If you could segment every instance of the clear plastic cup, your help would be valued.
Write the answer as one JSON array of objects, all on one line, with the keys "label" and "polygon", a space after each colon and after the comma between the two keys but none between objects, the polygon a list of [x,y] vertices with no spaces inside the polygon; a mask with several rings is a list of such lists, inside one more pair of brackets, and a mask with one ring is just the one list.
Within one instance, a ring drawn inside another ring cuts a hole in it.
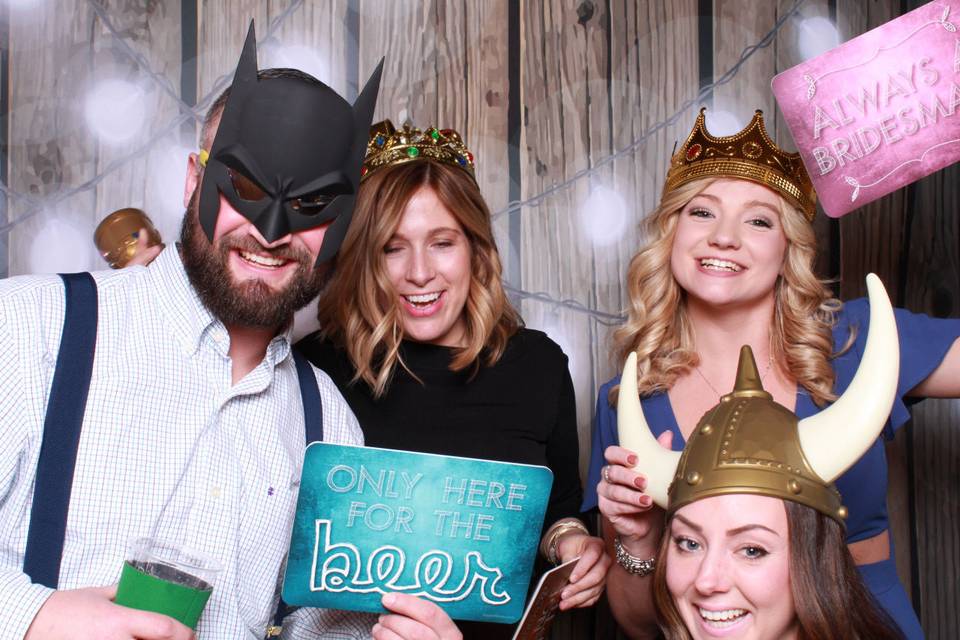
[{"label": "clear plastic cup", "polygon": [[221,567],[215,561],[172,544],[150,538],[140,538],[131,543],[122,571],[115,601],[119,605],[168,615],[194,630],[211,594]]}]

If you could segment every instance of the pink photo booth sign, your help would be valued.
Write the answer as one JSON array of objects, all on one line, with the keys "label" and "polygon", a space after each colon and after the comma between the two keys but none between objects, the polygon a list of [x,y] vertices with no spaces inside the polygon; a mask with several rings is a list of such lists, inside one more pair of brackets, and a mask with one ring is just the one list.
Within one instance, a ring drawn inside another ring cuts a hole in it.
[{"label": "pink photo booth sign", "polygon": [[919,8],[776,76],[771,83],[774,93],[816,189],[825,213],[835,218],[960,160],[960,0],[937,0]]}]

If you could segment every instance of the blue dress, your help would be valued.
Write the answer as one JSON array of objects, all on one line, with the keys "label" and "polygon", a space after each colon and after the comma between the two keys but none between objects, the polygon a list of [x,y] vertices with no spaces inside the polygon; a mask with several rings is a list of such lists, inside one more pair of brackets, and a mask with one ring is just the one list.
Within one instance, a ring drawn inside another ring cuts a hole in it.
[{"label": "blue dress", "polygon": [[[870,538],[888,529],[887,502],[887,464],[883,441],[892,439],[897,429],[910,419],[908,405],[920,400],[904,396],[938,367],[956,338],[960,336],[960,320],[945,320],[895,309],[900,345],[900,371],[897,397],[882,435],[859,461],[835,482],[849,513],[847,520],[847,542]],[[890,559],[859,567],[866,584],[874,596],[900,626],[909,640],[922,639],[923,633],[911,604],[897,576],[891,548]],[[853,326],[857,332],[854,345],[846,352],[832,361],[836,374],[835,388],[840,395],[848,387],[860,362],[868,333],[869,307],[867,299],[858,299],[843,305],[833,332],[835,350],[839,350],[846,342]],[[603,453],[607,446],[618,444],[615,409],[606,401],[611,387],[619,383],[619,376],[600,387],[587,483],[584,492],[583,512],[597,507],[596,488],[604,462]],[[685,443],[666,392],[642,398],[643,410],[654,436],[671,429],[674,450],[682,450]],[[819,409],[805,390],[798,388],[795,412],[800,419],[815,414]]]}]

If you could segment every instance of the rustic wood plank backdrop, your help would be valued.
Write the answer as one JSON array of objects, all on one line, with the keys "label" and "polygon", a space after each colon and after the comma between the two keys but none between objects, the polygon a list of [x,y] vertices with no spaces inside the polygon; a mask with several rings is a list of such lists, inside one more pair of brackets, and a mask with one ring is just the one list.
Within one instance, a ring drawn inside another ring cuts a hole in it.
[{"label": "rustic wood plank backdrop", "polygon": [[[492,210],[507,281],[529,326],[546,330],[567,352],[577,394],[582,472],[586,466],[597,388],[617,370],[609,355],[609,334],[626,302],[623,280],[629,258],[645,240],[638,223],[656,204],[673,144],[687,134],[699,105],[710,107],[710,124],[721,132],[742,128],[756,107],[766,111],[769,130],[781,145],[794,147],[768,87],[772,76],[827,47],[855,36],[920,5],[919,0],[806,0],[795,13],[795,0],[175,0],[37,0],[31,3],[4,3],[0,16],[5,207],[0,210],[0,276],[102,267],[90,240],[95,224],[113,209],[134,205],[149,211],[168,242],[176,237],[183,208],[182,178],[204,109],[230,78],[250,18],[256,18],[261,66],[302,67],[352,99],[382,56],[386,61],[376,117],[459,129],[477,157],[479,182]],[[865,272],[881,275],[897,305],[939,316],[960,317],[960,169],[954,166],[869,205],[838,223],[820,215],[815,224],[822,249],[817,268],[845,299],[862,295]],[[955,638],[960,630],[960,441],[958,401],[925,401],[915,410],[913,423],[888,448],[891,465],[889,501],[899,568],[930,638]],[[603,609],[560,618],[554,638],[614,637],[614,627]],[[130,132],[98,122],[97,104],[121,104],[116,120],[136,124]],[[745,50],[780,25],[769,44],[752,52],[729,81],[710,90],[704,89],[737,66]]]}]

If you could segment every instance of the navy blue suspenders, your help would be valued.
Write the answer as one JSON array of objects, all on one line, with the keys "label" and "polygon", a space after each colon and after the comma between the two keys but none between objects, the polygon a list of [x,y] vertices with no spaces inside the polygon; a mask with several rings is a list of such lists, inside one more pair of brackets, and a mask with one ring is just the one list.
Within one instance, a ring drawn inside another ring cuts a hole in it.
[{"label": "navy blue suspenders", "polygon": [[34,494],[23,568],[32,581],[51,588],[57,587],[76,457],[93,365],[97,330],[97,286],[89,273],[73,274],[61,274],[66,292],[65,315],[58,356],[45,418],[42,441],[37,468]]},{"label": "navy blue suspenders", "polygon": [[[96,283],[89,273],[61,274],[65,289],[65,316],[58,356],[45,418],[23,569],[33,582],[52,588],[57,587],[77,452],[94,360],[98,317]],[[293,351],[304,412],[306,442],[323,441],[323,417],[321,396],[311,365],[297,350]],[[290,610],[281,600],[275,624]]]}]

